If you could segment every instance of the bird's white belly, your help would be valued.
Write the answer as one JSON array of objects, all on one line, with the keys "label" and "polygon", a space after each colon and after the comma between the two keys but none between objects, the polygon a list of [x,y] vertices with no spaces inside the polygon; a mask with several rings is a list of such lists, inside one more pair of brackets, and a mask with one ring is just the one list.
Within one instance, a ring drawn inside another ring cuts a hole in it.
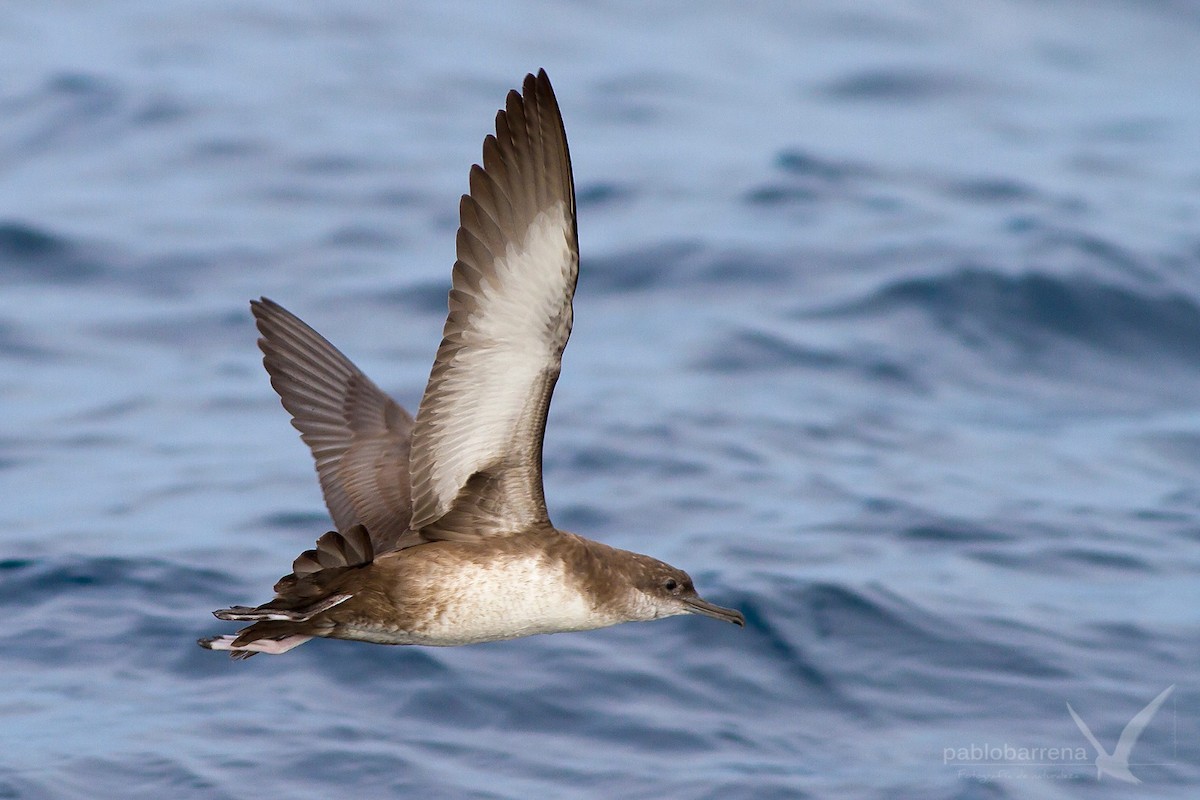
[{"label": "bird's white belly", "polygon": [[490,562],[486,564],[460,563],[444,574],[430,575],[427,585],[411,587],[417,595],[426,597],[422,613],[413,615],[407,629],[381,630],[377,627],[353,631],[369,641],[436,646],[451,646],[520,637],[534,634],[586,630],[614,624],[620,620],[609,614],[596,612],[594,605],[564,573],[561,566],[533,557]]}]

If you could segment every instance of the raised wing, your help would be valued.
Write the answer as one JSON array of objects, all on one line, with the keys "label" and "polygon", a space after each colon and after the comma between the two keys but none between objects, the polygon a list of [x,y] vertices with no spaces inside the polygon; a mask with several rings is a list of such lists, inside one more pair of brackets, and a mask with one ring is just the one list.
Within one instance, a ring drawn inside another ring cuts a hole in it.
[{"label": "raised wing", "polygon": [[1133,748],[1141,734],[1156,714],[1163,703],[1174,690],[1174,683],[1162,692],[1134,717],[1125,727],[1114,750],[1113,756],[1127,764],[1131,755]]},{"label": "raised wing", "polygon": [[1079,717],[1068,701],[1067,706],[1069,712],[1079,729],[1097,751],[1098,756],[1108,756],[1107,750],[1104,749],[1092,733],[1088,725]]},{"label": "raised wing", "polygon": [[461,198],[457,250],[444,335],[416,418],[411,463],[413,507],[412,527],[428,538],[459,538],[516,532],[547,522],[541,475],[542,441],[549,404],[572,323],[572,300],[579,270],[573,181],[565,132],[552,87],[544,71],[526,77],[521,94],[512,91],[496,119],[496,135],[485,137],[482,166],[472,166],[469,193]]},{"label": "raised wing", "polygon": [[337,529],[344,534],[360,523],[368,529],[377,553],[391,549],[409,526],[411,511],[409,472],[409,451],[413,420],[405,410],[383,392],[328,341],[293,314],[264,297],[250,304],[261,335],[259,345],[264,354],[263,363],[286,410],[293,416],[292,422],[312,451],[325,500]]}]

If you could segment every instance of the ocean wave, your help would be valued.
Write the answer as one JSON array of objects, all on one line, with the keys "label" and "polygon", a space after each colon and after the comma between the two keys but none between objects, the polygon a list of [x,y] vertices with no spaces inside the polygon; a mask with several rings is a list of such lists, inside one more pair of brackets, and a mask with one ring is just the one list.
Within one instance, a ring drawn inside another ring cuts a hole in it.
[{"label": "ocean wave", "polygon": [[732,374],[793,368],[840,372],[868,380],[907,385],[914,387],[919,384],[917,377],[901,363],[881,357],[878,353],[845,353],[810,347],[790,340],[782,335],[761,330],[741,329],[724,335],[717,344],[710,347],[708,353],[696,362],[695,366],[704,370],[725,374]]},{"label": "ocean wave", "polygon": [[947,274],[897,279],[872,292],[870,296],[835,309],[822,310],[817,315],[867,317],[914,310],[967,346],[980,349],[999,342],[1033,353],[1059,343],[1071,343],[1129,358],[1172,356],[1200,367],[1200,305],[1193,298],[1180,293],[1149,287],[1124,286],[1079,274],[1063,276],[1036,271],[1013,275],[974,266],[964,266]]},{"label": "ocean wave", "polygon": [[27,281],[37,284],[68,284],[85,282],[96,277],[104,271],[99,260],[80,244],[62,236],[20,221],[9,220],[0,222],[0,277],[15,281]]},{"label": "ocean wave", "polygon": [[589,296],[649,293],[666,288],[676,291],[685,286],[713,287],[756,286],[776,286],[795,277],[795,272],[780,262],[776,255],[748,252],[725,251],[694,241],[675,240],[605,256],[588,258],[581,269],[579,291]]},{"label": "ocean wave", "polygon": [[5,113],[6,128],[0,139],[0,153],[11,157],[27,159],[48,152],[62,153],[77,149],[95,150],[97,143],[119,141],[127,131],[162,125],[182,119],[187,113],[177,100],[163,94],[140,95],[118,81],[106,76],[76,72],[64,72],[49,76],[42,84],[6,99],[1,110]]},{"label": "ocean wave", "polygon": [[906,105],[937,100],[978,90],[987,85],[976,78],[950,72],[899,67],[889,67],[859,71],[836,79],[822,87],[822,94],[831,99],[845,101],[885,102]]}]

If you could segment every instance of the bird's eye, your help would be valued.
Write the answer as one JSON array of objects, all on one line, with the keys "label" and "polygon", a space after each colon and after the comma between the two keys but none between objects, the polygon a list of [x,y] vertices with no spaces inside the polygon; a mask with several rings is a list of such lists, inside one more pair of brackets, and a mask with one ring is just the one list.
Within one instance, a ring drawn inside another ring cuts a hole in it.
[{"label": "bird's eye", "polygon": [[673,578],[668,578],[664,584],[664,588],[668,591],[673,591],[677,589],[678,585],[677,581]]}]

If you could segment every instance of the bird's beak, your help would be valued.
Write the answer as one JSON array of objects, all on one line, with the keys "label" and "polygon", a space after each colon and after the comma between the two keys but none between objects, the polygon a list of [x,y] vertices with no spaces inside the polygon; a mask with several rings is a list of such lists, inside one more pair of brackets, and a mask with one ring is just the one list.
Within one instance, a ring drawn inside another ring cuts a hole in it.
[{"label": "bird's beak", "polygon": [[724,608],[708,602],[697,596],[681,598],[690,613],[700,614],[731,623],[744,627],[745,619],[742,613],[733,609]]}]

